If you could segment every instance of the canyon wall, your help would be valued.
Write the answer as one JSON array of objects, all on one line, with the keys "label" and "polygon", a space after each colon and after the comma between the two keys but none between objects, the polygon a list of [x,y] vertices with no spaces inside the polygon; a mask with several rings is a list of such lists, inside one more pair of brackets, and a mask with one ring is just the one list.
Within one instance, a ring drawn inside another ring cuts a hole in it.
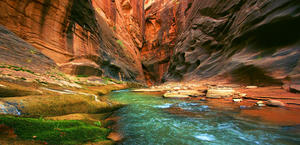
[{"label": "canyon wall", "polygon": [[214,0],[48,0],[24,0],[20,1],[2,0],[0,4],[0,25],[4,26],[34,47],[38,49],[45,55],[53,60],[62,70],[68,73],[78,75],[104,75],[120,79],[146,81],[149,85],[166,81],[217,79],[246,84],[261,85],[298,84],[300,80],[300,2],[295,0],[228,0],[224,1]]},{"label": "canyon wall", "polygon": [[212,78],[217,78],[234,82],[246,84],[261,85],[278,85],[284,83],[291,84],[300,83],[300,26],[300,2],[293,0],[232,0],[228,1],[210,0],[192,0],[188,1],[182,0],[177,0],[176,21],[177,34],[176,43],[168,72],[164,75],[164,80],[198,80]]},{"label": "canyon wall", "polygon": [[146,0],[145,3],[145,44],[141,51],[142,59],[142,63],[144,70],[146,80],[149,85],[157,83],[160,83],[162,78],[164,74],[168,70],[170,59],[173,53],[173,49],[175,45],[176,35],[176,11],[178,8],[176,2],[168,0]]},{"label": "canyon wall", "polygon": [[[101,24],[109,27],[104,29],[114,32],[113,33],[115,41],[121,47],[123,52],[115,52],[117,57],[129,59],[130,60],[123,60],[116,62],[116,64],[121,63],[127,62],[126,66],[130,69],[135,70],[135,74],[129,74],[134,78],[135,76],[138,81],[144,81],[144,75],[141,63],[141,58],[139,50],[143,45],[144,37],[144,16],[143,1],[139,0],[92,0],[92,4],[96,12],[97,16],[104,20],[105,24]],[[113,48],[112,51],[116,51]],[[108,35],[104,37],[109,37]]]},{"label": "canyon wall", "polygon": [[[58,66],[64,71],[71,74],[80,75],[103,75],[128,80],[144,80],[140,55],[136,46],[142,47],[143,33],[138,29],[143,28],[143,8],[142,3],[137,0],[135,4],[125,0],[120,5],[121,1],[101,0],[29,0],[16,1],[8,0],[2,0],[0,3],[0,24],[4,26],[29,43],[40,50],[44,54],[55,61]],[[137,32],[129,34],[125,29],[132,25],[133,29],[127,30]],[[123,16],[125,13],[128,20],[124,22]],[[123,26],[120,30],[118,25]],[[122,31],[118,35],[117,31]]]}]

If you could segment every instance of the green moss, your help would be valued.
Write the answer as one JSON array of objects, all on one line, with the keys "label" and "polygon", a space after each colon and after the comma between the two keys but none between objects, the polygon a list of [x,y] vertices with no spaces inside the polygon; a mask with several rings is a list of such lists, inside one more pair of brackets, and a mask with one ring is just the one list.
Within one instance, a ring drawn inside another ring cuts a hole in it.
[{"label": "green moss", "polygon": [[122,41],[123,40],[118,40],[116,41],[123,49],[125,47]]},{"label": "green moss", "polygon": [[99,127],[103,126],[102,125],[100,121],[96,121],[95,123],[94,121],[94,125],[98,126]]},{"label": "green moss", "polygon": [[91,141],[104,141],[110,130],[104,128],[100,128],[80,121],[65,120],[61,121],[56,121],[40,119],[28,118],[15,117],[9,116],[0,116],[0,124],[4,124],[14,129],[15,134],[20,138],[26,140],[30,140],[34,139],[35,140],[44,141],[50,144],[56,144],[54,145],[63,144],[80,144]]},{"label": "green moss", "polygon": [[27,72],[33,74],[35,74],[33,71],[20,67],[12,65],[6,65],[8,66],[3,65],[1,66],[0,67],[1,68],[7,68],[12,70],[19,71]]},{"label": "green moss", "polygon": [[77,77],[90,77],[87,75],[77,75]]}]

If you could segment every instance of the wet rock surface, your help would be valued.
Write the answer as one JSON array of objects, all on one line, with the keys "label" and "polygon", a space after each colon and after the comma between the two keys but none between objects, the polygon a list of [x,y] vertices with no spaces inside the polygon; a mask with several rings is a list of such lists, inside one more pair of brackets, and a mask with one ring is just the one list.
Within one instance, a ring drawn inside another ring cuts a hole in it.
[{"label": "wet rock surface", "polygon": [[0,101],[0,114],[6,114],[17,115],[21,115],[21,112],[17,109],[18,108],[14,106],[14,105],[3,102]]}]

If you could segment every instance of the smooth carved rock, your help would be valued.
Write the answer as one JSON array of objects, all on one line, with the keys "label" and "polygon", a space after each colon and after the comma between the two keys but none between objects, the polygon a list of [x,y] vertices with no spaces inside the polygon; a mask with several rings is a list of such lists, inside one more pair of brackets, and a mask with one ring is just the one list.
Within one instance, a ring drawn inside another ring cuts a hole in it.
[{"label": "smooth carved rock", "polygon": [[[168,70],[164,77],[165,80],[179,80],[192,78],[204,79],[217,77],[223,74],[226,76],[219,79],[228,79],[233,82],[249,85],[281,85],[281,78],[289,78],[293,82],[299,82],[300,78],[298,74],[300,73],[299,61],[300,53],[299,49],[300,35],[300,19],[298,10],[300,7],[299,2],[292,0],[287,0],[283,1],[279,0],[270,1],[266,0],[259,1],[245,0],[229,0],[223,1],[201,0],[188,1],[184,0],[178,0],[174,7],[180,7],[174,11],[175,15],[176,41]],[[154,0],[157,2],[161,2],[163,7],[166,2],[162,0]]]}]

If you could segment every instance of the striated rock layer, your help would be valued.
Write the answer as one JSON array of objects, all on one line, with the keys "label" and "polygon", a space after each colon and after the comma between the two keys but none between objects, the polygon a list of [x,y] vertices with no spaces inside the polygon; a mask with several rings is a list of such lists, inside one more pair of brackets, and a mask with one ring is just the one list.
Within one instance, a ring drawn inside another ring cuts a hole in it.
[{"label": "striated rock layer", "polygon": [[[131,25],[130,23],[116,22],[117,21],[123,21],[123,18],[119,18],[119,9],[126,7],[126,10],[129,9],[128,18],[142,26],[143,14],[143,9],[135,3],[128,8],[125,1],[123,7],[118,8],[114,7],[119,1],[115,2],[108,0],[33,0],[14,1],[8,0],[4,0],[0,2],[0,23],[23,39],[37,48],[44,54],[55,61],[60,68],[66,72],[77,75],[105,75],[117,78],[129,80],[143,80],[144,78],[138,50],[136,46],[141,46],[142,36],[142,31],[137,31],[136,35],[129,35],[127,31],[122,37],[116,34],[110,26],[115,23],[124,27]],[[106,21],[107,16],[112,20],[112,23]],[[103,2],[105,7],[100,7]],[[135,28],[141,28],[138,26],[132,26]],[[102,13],[107,12],[106,15]],[[108,11],[106,8],[110,8]],[[120,14],[125,15],[125,13]]]},{"label": "striated rock layer", "polygon": [[283,83],[292,84],[300,83],[300,59],[300,5],[299,1],[291,0],[230,0],[225,1],[211,0],[177,0],[176,21],[176,28],[177,35],[175,48],[169,69],[164,78],[168,80],[195,80],[219,77],[219,78],[241,83],[260,85],[274,85]]},{"label": "striated rock layer", "polygon": [[[37,49],[20,38],[10,31],[5,28],[1,26],[0,27],[0,68],[1,68],[5,67],[1,63],[9,64],[16,69],[25,68],[32,70],[33,70],[40,73],[57,67],[55,64],[55,62],[43,54]],[[3,71],[0,71],[1,75]]]}]

